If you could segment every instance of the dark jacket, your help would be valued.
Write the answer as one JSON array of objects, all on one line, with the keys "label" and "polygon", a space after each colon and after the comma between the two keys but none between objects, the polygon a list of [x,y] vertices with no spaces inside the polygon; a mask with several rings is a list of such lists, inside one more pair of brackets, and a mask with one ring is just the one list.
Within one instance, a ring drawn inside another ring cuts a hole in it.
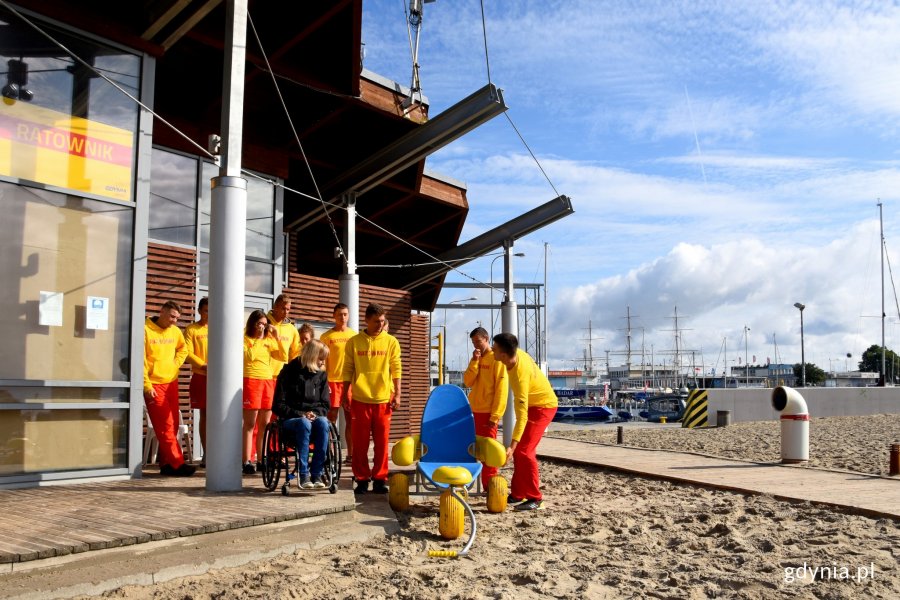
[{"label": "dark jacket", "polygon": [[327,372],[323,370],[313,372],[301,365],[300,359],[296,358],[284,366],[277,379],[273,405],[273,412],[282,419],[286,419],[304,417],[307,412],[312,412],[319,416],[326,416],[331,407],[330,394],[327,378]]}]

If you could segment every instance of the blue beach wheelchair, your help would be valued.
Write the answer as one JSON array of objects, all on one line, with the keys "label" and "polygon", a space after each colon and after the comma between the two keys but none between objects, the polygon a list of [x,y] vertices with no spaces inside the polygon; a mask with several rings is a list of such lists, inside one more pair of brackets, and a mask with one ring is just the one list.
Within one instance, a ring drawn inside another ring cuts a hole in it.
[{"label": "blue beach wheelchair", "polygon": [[[489,466],[500,467],[506,463],[505,447],[494,439],[476,436],[474,418],[467,398],[459,387],[452,385],[440,385],[432,391],[424,408],[419,435],[409,436],[396,443],[392,451],[392,461],[400,467],[417,463],[414,475],[414,495],[440,495],[440,535],[446,539],[457,539],[463,532],[466,512],[471,520],[471,535],[461,551],[429,551],[429,556],[457,557],[467,554],[475,539],[477,527],[475,516],[468,502],[469,491],[479,480],[483,462]],[[410,485],[409,476],[405,473],[395,473],[390,477],[389,501],[395,511],[405,511],[409,507]],[[503,512],[506,508],[508,491],[506,480],[499,475],[492,478],[486,492],[488,511],[494,513]]]}]

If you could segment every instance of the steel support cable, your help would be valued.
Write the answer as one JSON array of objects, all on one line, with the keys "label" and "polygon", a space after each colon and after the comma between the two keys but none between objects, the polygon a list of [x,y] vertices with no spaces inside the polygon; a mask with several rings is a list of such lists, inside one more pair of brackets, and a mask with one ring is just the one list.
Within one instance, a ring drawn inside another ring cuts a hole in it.
[{"label": "steel support cable", "polygon": [[[556,195],[560,195],[555,186],[552,182],[538,159],[527,143],[509,115],[509,111],[505,111],[504,115],[523,144]],[[488,42],[484,9],[484,0],[480,1],[481,11],[485,58],[488,81],[488,83],[492,83],[490,69],[488,47]]]},{"label": "steel support cable", "polygon": [[896,287],[894,280],[893,275],[890,259],[887,250],[886,245],[886,241],[884,241],[885,258],[888,266],[892,289],[894,293],[894,297],[896,306],[897,306],[898,318],[900,318],[900,299],[898,299]]},{"label": "steel support cable", "polygon": [[325,203],[308,159],[285,101],[265,50],[256,29],[252,18],[248,10],[248,22],[271,77],[272,82],[274,86],[283,109],[302,157],[312,181],[316,194],[320,202],[342,258],[346,263],[346,257],[338,234],[335,227],[328,207]]},{"label": "steel support cable", "polygon": [[486,22],[484,8],[484,0],[481,0],[480,4],[481,12],[483,35],[483,39],[485,54],[486,69],[487,73],[488,83],[492,83],[491,78],[488,49],[488,43],[486,29]]}]

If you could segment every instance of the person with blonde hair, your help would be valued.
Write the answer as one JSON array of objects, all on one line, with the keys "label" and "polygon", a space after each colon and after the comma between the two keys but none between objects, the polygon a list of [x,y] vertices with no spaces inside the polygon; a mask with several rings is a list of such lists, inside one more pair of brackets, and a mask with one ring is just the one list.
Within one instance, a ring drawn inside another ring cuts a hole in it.
[{"label": "person with blonde hair", "polygon": [[[306,489],[326,487],[323,476],[330,425],[327,415],[331,407],[330,393],[325,362],[330,350],[321,341],[313,339],[305,344],[299,357],[286,364],[277,379],[273,412],[283,420],[282,427],[290,443],[294,443],[299,455],[300,487]],[[310,443],[314,449],[312,464],[308,464]]]}]

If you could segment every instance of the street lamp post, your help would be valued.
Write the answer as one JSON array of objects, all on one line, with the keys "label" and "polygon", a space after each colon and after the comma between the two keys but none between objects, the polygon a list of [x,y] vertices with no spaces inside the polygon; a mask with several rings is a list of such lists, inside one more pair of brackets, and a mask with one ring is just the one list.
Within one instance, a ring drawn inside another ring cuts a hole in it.
[{"label": "street lamp post", "polygon": [[[494,334],[494,312],[493,308],[494,306],[493,293],[494,289],[493,284],[493,267],[496,260],[506,255],[503,252],[492,259],[490,267],[490,291],[491,297],[490,320],[490,334],[492,338]],[[518,253],[514,253],[513,256],[520,257],[524,257],[525,253],[520,252]]]},{"label": "street lamp post", "polygon": [[801,336],[801,386],[805,388],[806,386],[805,354],[804,339],[803,311],[806,307],[805,305],[797,301],[794,305],[800,312]]}]

